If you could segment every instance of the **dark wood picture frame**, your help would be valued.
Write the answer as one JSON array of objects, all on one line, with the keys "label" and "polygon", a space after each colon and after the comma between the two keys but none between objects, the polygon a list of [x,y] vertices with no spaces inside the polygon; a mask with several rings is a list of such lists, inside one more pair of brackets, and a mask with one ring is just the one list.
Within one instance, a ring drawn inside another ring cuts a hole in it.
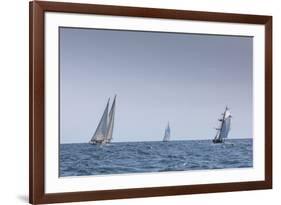
[{"label": "dark wood picture frame", "polygon": [[[30,118],[29,161],[29,201],[33,204],[81,201],[130,198],[188,194],[220,192],[262,189],[268,189],[272,188],[272,17],[268,16],[205,12],[176,10],[145,8],[128,7],[97,5],[87,4],[65,3],[34,1],[29,4],[30,14],[30,32],[29,36],[30,48],[29,60],[30,64],[30,99],[29,112]],[[142,188],[111,190],[46,194],[44,188],[44,101],[45,97],[44,84],[44,13],[49,11],[56,12],[94,14],[135,17],[192,20],[215,22],[258,24],[265,26],[265,93],[265,143],[264,147],[265,151],[265,181],[258,181],[194,185],[160,187]]]}]

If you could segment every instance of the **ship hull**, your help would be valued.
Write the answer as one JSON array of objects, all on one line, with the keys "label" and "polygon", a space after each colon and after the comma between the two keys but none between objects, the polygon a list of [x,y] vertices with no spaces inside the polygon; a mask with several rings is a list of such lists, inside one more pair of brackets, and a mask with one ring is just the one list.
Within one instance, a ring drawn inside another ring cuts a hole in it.
[{"label": "ship hull", "polygon": [[219,139],[213,139],[213,143],[216,143],[214,144],[219,143],[223,143],[223,140]]},{"label": "ship hull", "polygon": [[90,141],[89,144],[94,145],[98,145],[105,144],[105,142],[103,141]]}]

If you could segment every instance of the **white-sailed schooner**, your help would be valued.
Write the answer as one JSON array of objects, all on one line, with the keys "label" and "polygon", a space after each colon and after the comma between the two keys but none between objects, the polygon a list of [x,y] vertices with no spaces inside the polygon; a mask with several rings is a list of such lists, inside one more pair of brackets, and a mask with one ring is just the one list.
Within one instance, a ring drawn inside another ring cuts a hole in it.
[{"label": "white-sailed schooner", "polygon": [[169,123],[168,123],[167,127],[166,127],[164,135],[163,142],[167,142],[170,141],[170,137],[171,133]]},{"label": "white-sailed schooner", "polygon": [[105,109],[101,119],[96,129],[96,130],[89,143],[92,144],[103,144],[110,143],[112,139],[114,123],[115,111],[116,100],[116,96],[115,94],[114,100],[111,107],[109,114],[108,112],[109,108],[109,104],[110,98],[108,101]]},{"label": "white-sailed schooner", "polygon": [[219,128],[216,128],[217,132],[215,138],[213,139],[213,143],[223,143],[224,141],[228,136],[230,129],[231,123],[231,119],[232,117],[229,109],[226,105],[226,108],[223,114],[222,113],[223,117],[220,119],[219,120],[220,124]]}]

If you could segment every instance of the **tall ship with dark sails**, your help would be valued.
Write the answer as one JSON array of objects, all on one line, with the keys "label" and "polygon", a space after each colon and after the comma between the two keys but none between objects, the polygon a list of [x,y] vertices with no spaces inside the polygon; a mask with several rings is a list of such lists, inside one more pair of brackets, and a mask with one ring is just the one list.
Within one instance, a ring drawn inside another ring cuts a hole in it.
[{"label": "tall ship with dark sails", "polygon": [[165,130],[164,137],[163,138],[163,142],[166,142],[170,141],[170,137],[171,133],[169,123],[168,121],[168,124]]},{"label": "tall ship with dark sails", "polygon": [[222,143],[228,138],[229,130],[230,132],[231,123],[231,119],[232,117],[229,109],[226,105],[226,108],[223,114],[221,115],[224,116],[220,119],[219,120],[219,126],[220,127],[216,128],[217,132],[215,138],[213,139],[213,143]]},{"label": "tall ship with dark sails", "polygon": [[110,99],[109,98],[107,104],[100,121],[93,136],[92,137],[89,143],[92,144],[106,144],[111,142],[112,140],[113,130],[114,124],[115,110],[116,100],[116,96],[115,94],[114,100],[111,107],[110,112],[109,109],[109,103]]}]

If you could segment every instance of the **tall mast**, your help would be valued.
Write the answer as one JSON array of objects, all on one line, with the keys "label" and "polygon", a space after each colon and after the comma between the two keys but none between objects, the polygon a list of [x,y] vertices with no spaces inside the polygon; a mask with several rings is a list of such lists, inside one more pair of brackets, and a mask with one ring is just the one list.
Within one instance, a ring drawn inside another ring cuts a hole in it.
[{"label": "tall mast", "polygon": [[223,114],[223,117],[220,129],[220,132],[219,139],[222,139],[221,134],[222,129],[225,121],[225,116],[227,109],[227,105]]},{"label": "tall mast", "polygon": [[111,141],[112,140],[113,130],[114,125],[115,109],[116,100],[116,96],[115,94],[114,100],[111,107],[109,114],[108,126],[107,127],[106,137],[105,141],[106,143]]}]

